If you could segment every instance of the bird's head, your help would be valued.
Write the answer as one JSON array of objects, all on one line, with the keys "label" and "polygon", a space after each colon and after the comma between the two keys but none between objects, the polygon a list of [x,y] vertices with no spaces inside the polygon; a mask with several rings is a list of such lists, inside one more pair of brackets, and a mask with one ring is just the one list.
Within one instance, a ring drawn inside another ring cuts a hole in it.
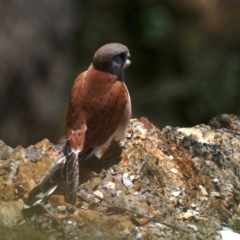
[{"label": "bird's head", "polygon": [[124,69],[128,66],[130,65],[130,56],[131,58],[129,51],[127,47],[121,44],[117,43],[111,43],[103,46],[96,51],[93,58],[93,64],[94,68],[100,71],[107,72],[117,76],[119,79],[123,81],[124,77]]}]

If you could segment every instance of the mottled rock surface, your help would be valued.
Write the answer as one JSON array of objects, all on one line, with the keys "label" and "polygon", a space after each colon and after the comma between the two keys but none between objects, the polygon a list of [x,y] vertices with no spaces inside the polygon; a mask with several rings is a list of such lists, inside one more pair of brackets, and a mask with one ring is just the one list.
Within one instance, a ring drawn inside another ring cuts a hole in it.
[{"label": "mottled rock surface", "polygon": [[[240,233],[240,138],[239,134],[221,129],[214,129],[206,125],[199,125],[189,128],[180,128],[166,127],[161,131],[150,123],[146,118],[132,119],[126,140],[119,143],[113,142],[109,148],[100,154],[101,158],[94,157],[81,164],[80,178],[81,182],[78,193],[78,198],[75,207],[64,202],[64,184],[58,187],[54,194],[50,196],[44,210],[40,206],[22,214],[23,201],[36,183],[44,174],[57,157],[61,146],[61,142],[56,146],[45,140],[25,149],[20,146],[14,149],[7,146],[1,141],[0,146],[0,220],[0,233],[1,239],[59,239],[64,238],[64,231],[67,239],[170,239],[221,239],[220,232],[222,226],[227,226]],[[167,226],[162,223],[173,226]]]}]

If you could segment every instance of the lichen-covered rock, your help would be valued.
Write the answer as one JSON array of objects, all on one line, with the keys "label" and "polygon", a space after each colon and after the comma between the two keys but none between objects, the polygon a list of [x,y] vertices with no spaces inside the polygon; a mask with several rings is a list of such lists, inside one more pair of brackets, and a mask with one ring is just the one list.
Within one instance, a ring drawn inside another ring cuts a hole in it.
[{"label": "lichen-covered rock", "polygon": [[[131,120],[130,127],[127,131],[125,140],[119,143],[113,142],[109,148],[98,154],[101,158],[93,157],[80,164],[80,185],[76,205],[72,206],[64,202],[65,187],[63,183],[49,199],[50,205],[46,205],[47,210],[31,209],[27,215],[31,226],[27,225],[19,209],[10,222],[16,225],[11,229],[23,227],[22,233],[33,226],[42,231],[45,238],[58,239],[66,235],[66,239],[197,239],[220,239],[219,231],[222,225],[227,225],[238,231],[240,213],[239,156],[240,136],[236,134],[222,130],[212,130],[210,126],[200,125],[190,128],[178,128],[166,127],[161,131],[150,123],[146,118]],[[25,149],[19,147],[12,149],[3,144],[0,147],[0,156],[4,156],[0,161],[0,175],[1,179],[0,188],[2,203],[7,204],[24,200],[28,194],[26,190],[31,190],[37,182],[44,174],[57,157],[61,144],[55,146],[46,140]],[[6,223],[0,222],[1,226],[8,226]]]}]

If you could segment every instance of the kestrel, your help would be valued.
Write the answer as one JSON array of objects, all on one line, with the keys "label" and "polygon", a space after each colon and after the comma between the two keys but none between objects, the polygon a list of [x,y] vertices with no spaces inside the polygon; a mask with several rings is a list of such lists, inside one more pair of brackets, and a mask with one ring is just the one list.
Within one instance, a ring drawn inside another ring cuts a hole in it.
[{"label": "kestrel", "polygon": [[111,43],[103,46],[96,51],[91,64],[89,68],[78,76],[73,84],[70,96],[70,101],[66,121],[66,132],[67,140],[63,148],[59,157],[37,186],[30,192],[28,198],[25,202],[25,206],[32,206],[40,203],[46,199],[57,187],[62,181],[66,181],[66,193],[65,200],[69,203],[74,204],[76,200],[77,187],[79,183],[79,162],[85,160],[105,146],[109,145],[113,139],[120,139],[124,138],[126,129],[129,123],[131,115],[131,102],[129,93],[124,81],[124,70],[130,63],[130,55],[127,47],[118,43]]}]

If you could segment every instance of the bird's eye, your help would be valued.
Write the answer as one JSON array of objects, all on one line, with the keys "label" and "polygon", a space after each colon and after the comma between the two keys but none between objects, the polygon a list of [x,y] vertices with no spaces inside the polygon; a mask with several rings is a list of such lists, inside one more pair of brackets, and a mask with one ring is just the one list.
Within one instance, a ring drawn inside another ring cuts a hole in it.
[{"label": "bird's eye", "polygon": [[126,54],[122,53],[118,56],[120,56],[120,58],[124,60],[125,59],[125,55]]}]

